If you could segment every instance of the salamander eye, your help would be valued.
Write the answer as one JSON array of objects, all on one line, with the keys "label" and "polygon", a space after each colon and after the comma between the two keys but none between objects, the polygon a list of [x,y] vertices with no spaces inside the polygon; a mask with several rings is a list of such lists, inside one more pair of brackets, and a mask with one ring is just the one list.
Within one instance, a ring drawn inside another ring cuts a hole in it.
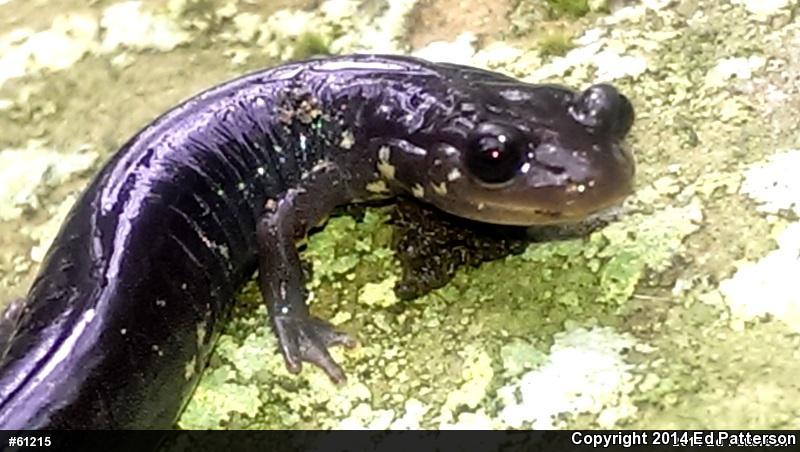
[{"label": "salamander eye", "polygon": [[470,137],[466,153],[465,162],[467,168],[471,174],[481,181],[490,184],[499,184],[509,181],[517,174],[522,158],[523,153],[517,131],[510,127],[497,124],[483,123],[478,126]]}]

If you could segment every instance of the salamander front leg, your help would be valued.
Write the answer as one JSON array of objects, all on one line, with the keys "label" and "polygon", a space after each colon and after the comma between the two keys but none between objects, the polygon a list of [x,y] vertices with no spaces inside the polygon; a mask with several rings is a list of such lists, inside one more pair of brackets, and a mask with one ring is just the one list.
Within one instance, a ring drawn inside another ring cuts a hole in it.
[{"label": "salamander front leg", "polygon": [[325,371],[334,382],[340,383],[346,380],[344,373],[328,352],[328,347],[334,345],[354,346],[356,341],[346,334],[337,331],[327,322],[311,315],[305,303],[306,295],[303,273],[296,245],[297,241],[305,236],[309,228],[322,221],[336,202],[334,193],[321,194],[315,191],[314,195],[304,190],[292,189],[279,198],[268,202],[257,228],[260,258],[259,276],[262,294],[267,304],[272,324],[288,369],[295,374],[301,371],[303,361],[317,365]]}]

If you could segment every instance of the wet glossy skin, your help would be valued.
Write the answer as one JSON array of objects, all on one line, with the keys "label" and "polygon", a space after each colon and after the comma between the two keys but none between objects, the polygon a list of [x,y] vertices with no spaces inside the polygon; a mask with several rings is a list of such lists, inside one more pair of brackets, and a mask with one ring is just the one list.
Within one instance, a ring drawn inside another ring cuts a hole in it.
[{"label": "wet glossy skin", "polygon": [[620,144],[634,117],[629,102],[609,86],[597,86],[580,95],[560,87],[527,85],[494,73],[402,57],[352,56],[295,63],[245,76],[198,95],[154,121],[120,149],[95,178],[71,211],[45,260],[28,296],[0,321],[0,428],[46,428],[171,427],[193,390],[237,290],[258,270],[261,289],[288,369],[299,372],[303,361],[320,366],[337,382],[345,375],[326,350],[331,345],[353,345],[352,339],[307,313],[303,276],[295,244],[339,204],[407,193],[457,215],[489,222],[526,225],[578,220],[621,199],[631,191],[634,162]]}]

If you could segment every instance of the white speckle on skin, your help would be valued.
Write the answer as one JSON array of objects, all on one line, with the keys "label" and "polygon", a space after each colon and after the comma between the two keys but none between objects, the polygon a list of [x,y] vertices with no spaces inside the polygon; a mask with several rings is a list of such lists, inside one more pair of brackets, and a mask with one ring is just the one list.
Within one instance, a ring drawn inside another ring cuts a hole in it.
[{"label": "white speckle on skin", "polygon": [[523,174],[527,174],[531,168],[531,164],[529,162],[525,162],[520,168],[520,170]]},{"label": "white speckle on skin", "polygon": [[161,299],[157,299],[155,302],[156,306],[161,307],[161,308],[166,307],[166,300]]},{"label": "white speckle on skin", "polygon": [[455,181],[461,178],[461,173],[458,168],[454,168],[448,173],[447,178],[447,180],[451,182]]},{"label": "white speckle on skin", "polygon": [[280,310],[281,314],[285,315],[289,314],[289,308],[287,306],[283,306]]},{"label": "white speckle on skin", "polygon": [[191,379],[194,375],[196,366],[197,359],[196,355],[195,357],[194,355],[190,361],[186,363],[184,376],[187,381]]},{"label": "white speckle on skin", "polygon": [[266,172],[265,168],[262,166],[257,168],[257,174],[260,176],[264,176]]},{"label": "white speckle on skin", "polygon": [[383,194],[388,193],[389,191],[388,187],[385,181],[379,180],[367,184],[365,188],[368,191],[372,193]]},{"label": "white speckle on skin", "polygon": [[382,160],[378,162],[377,167],[378,172],[384,177],[389,180],[393,180],[395,176],[396,171],[395,167],[386,161]]},{"label": "white speckle on skin", "polygon": [[378,159],[383,162],[389,162],[391,157],[391,149],[387,146],[383,146],[379,148],[378,153]]},{"label": "white speckle on skin", "polygon": [[476,207],[478,211],[481,211],[485,209],[485,203],[481,202],[479,203],[478,203]]},{"label": "white speckle on skin", "polygon": [[318,173],[328,169],[334,167],[334,165],[331,161],[327,160],[321,160],[315,164],[311,169],[311,173]]},{"label": "white speckle on skin", "polygon": [[[451,146],[445,146],[444,148],[444,152],[447,157],[451,157],[456,156],[460,154],[459,150]],[[440,162],[440,160],[435,160]]]},{"label": "white speckle on skin", "polygon": [[267,105],[266,100],[262,97],[255,97],[253,101],[253,104],[256,109],[263,109],[267,107]]},{"label": "white speckle on skin", "polygon": [[127,330],[126,328],[122,328],[121,330],[120,328],[120,334],[124,336],[125,335],[127,334]]},{"label": "white speckle on skin", "polygon": [[566,193],[574,194],[575,193],[583,193],[586,191],[586,187],[584,184],[580,183],[571,183],[567,185],[565,189]]},{"label": "white speckle on skin", "polygon": [[204,344],[206,333],[206,322],[204,321],[198,323],[196,331],[197,345],[197,350],[201,350]]},{"label": "white speckle on skin", "polygon": [[518,89],[505,89],[498,92],[501,96],[510,101],[515,102],[527,101],[531,99],[531,94],[522,91]]},{"label": "white speckle on skin", "polygon": [[354,134],[349,130],[344,130],[341,135],[340,147],[346,150],[350,150],[355,142]]},{"label": "white speckle on skin", "polygon": [[436,183],[432,182],[431,185],[435,193],[441,196],[445,196],[448,192],[447,187],[445,182]]}]

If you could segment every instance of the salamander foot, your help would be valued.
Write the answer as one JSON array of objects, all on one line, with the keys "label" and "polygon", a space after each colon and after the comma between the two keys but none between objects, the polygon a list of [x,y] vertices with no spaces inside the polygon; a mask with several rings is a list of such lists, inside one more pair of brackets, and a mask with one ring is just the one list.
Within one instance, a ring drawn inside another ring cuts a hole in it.
[{"label": "salamander foot", "polygon": [[302,369],[302,362],[309,362],[319,367],[337,384],[344,383],[347,379],[342,369],[329,354],[328,347],[336,345],[342,345],[348,348],[353,348],[357,342],[348,334],[337,331],[328,322],[312,316],[276,316],[274,323],[281,352],[285,360],[287,368],[291,373],[299,373]]}]

